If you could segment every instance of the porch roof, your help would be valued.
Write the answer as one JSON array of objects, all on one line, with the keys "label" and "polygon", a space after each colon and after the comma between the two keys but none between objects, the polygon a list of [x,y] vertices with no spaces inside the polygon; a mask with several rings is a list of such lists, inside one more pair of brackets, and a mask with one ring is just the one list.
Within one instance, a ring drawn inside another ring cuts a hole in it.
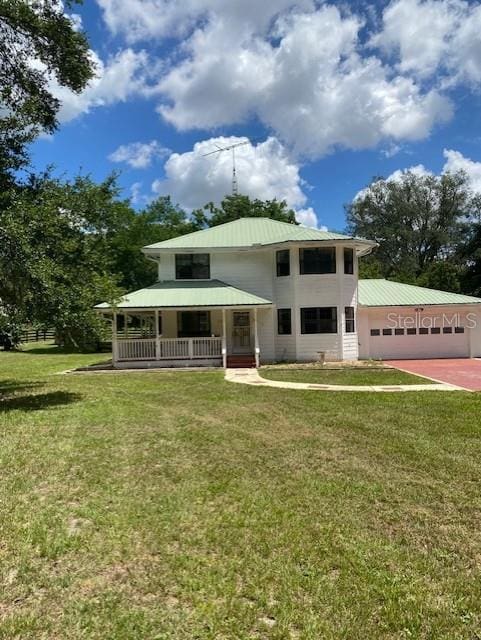
[{"label": "porch roof", "polygon": [[[160,281],[149,287],[129,293],[122,297],[115,307],[122,309],[197,307],[228,307],[249,306],[272,305],[271,301],[240,289],[218,280],[200,280],[196,281]],[[104,302],[95,306],[96,310],[111,309],[112,305]]]}]

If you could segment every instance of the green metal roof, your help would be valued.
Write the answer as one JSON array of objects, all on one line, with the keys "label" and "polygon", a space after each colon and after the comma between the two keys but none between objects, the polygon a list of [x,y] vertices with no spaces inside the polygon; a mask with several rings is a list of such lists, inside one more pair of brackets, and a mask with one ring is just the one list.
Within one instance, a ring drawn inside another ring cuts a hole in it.
[{"label": "green metal roof", "polygon": [[332,233],[266,218],[260,217],[256,218],[243,218],[227,223],[143,247],[147,253],[157,250],[183,249],[240,248],[262,246],[292,241],[316,241],[353,240],[367,247],[376,246],[374,242],[336,233]]},{"label": "green metal roof", "polygon": [[358,281],[358,299],[359,305],[369,307],[406,306],[429,305],[474,304],[481,304],[481,299],[469,296],[431,289],[407,284],[390,281],[383,279],[367,279]]},{"label": "green metal roof", "polygon": [[[122,309],[128,309],[178,307],[209,307],[213,306],[226,307],[268,305],[272,304],[270,301],[217,280],[207,281],[161,281],[147,288],[129,293],[122,298],[116,307]],[[96,309],[111,309],[111,305],[104,303],[95,306]]]}]

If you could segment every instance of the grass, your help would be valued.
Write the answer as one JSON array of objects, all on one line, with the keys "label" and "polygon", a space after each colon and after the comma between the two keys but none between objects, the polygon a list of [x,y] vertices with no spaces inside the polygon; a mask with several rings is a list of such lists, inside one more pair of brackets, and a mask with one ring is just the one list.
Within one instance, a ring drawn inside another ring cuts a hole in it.
[{"label": "grass", "polygon": [[261,368],[260,375],[265,378],[273,380],[325,384],[346,385],[389,385],[412,384],[431,384],[431,380],[394,369],[376,367],[371,369],[355,368],[331,369],[285,368]]},{"label": "grass", "polygon": [[191,640],[301,639],[306,640],[424,639],[475,640],[481,636],[481,420],[481,393],[331,394],[227,384],[219,372],[185,372],[55,375],[59,371],[103,358],[97,355],[66,354],[47,349],[45,353],[0,353],[0,638],[28,640]]}]

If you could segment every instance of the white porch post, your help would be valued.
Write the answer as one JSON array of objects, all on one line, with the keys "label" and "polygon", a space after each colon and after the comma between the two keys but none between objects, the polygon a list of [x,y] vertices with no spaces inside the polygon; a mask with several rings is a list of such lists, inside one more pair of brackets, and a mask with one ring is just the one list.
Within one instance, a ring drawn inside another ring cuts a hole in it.
[{"label": "white porch post", "polygon": [[226,334],[226,311],[224,307],[222,310],[222,350],[223,368],[226,369],[227,367],[227,357]]},{"label": "white porch post", "polygon": [[117,313],[113,312],[112,335],[112,358],[114,365],[117,361],[118,359],[118,355],[117,332]]},{"label": "white porch post", "polygon": [[254,329],[255,351],[255,360],[256,368],[258,368],[260,363],[260,350],[259,345],[258,328],[257,307],[254,307]]},{"label": "white porch post", "polygon": [[159,310],[155,308],[155,354],[156,360],[160,360],[160,350],[159,329]]}]

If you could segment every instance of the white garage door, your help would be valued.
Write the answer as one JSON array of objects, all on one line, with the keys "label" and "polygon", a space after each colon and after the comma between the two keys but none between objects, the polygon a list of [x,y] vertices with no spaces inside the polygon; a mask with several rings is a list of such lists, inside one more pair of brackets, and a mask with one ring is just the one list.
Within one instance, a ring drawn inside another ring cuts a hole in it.
[{"label": "white garage door", "polygon": [[392,329],[391,335],[385,335],[386,329],[371,329],[369,338],[370,342],[370,354],[372,358],[387,359],[416,359],[469,357],[469,333],[467,328],[462,333],[460,328],[456,330],[452,327],[450,332],[444,332],[442,328],[438,334],[436,330],[429,329],[427,334],[417,329],[415,335],[411,329],[409,335],[406,329],[402,332]]}]

